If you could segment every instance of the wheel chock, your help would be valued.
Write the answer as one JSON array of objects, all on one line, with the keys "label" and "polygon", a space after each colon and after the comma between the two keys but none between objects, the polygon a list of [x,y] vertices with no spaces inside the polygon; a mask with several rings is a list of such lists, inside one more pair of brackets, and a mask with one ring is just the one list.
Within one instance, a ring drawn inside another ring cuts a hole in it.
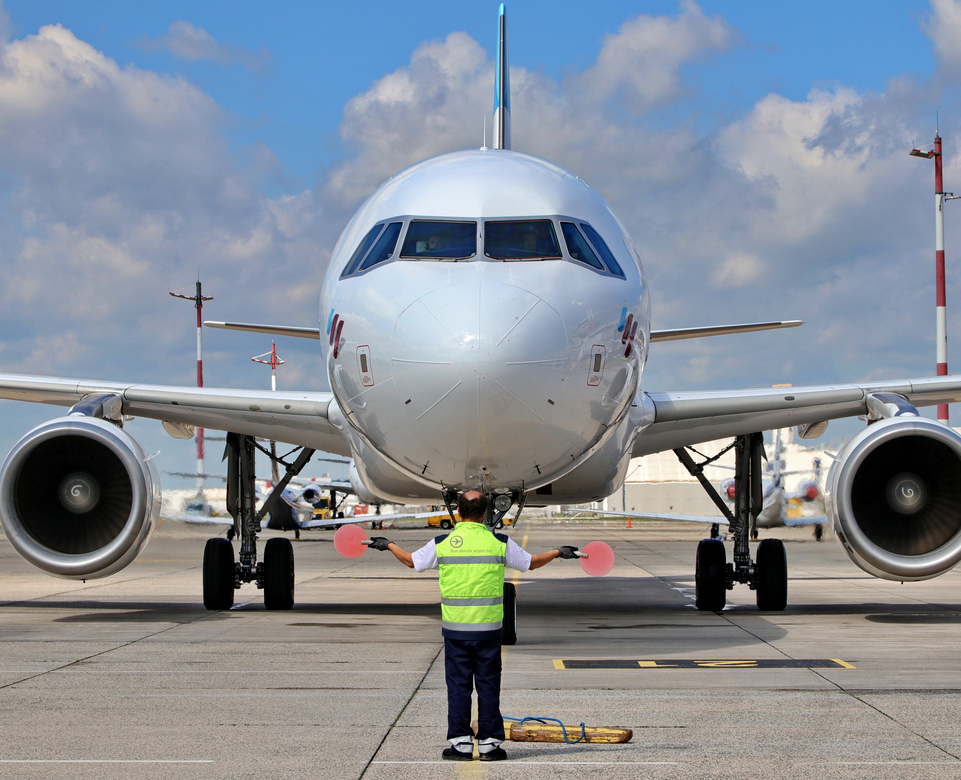
[{"label": "wheel chock", "polygon": [[[532,720],[521,722],[504,720],[504,729],[507,740],[518,742],[537,742],[560,743],[568,742],[580,744],[587,743],[601,744],[626,743],[632,739],[633,730],[625,728],[603,727],[590,727],[578,725],[563,726]],[[477,729],[477,721],[471,724],[476,735]],[[565,740],[565,729],[567,736]]]},{"label": "wheel chock", "polygon": [[[583,738],[581,740],[582,727],[578,725],[562,726],[528,720],[522,723],[516,722],[505,722],[505,733],[510,741],[521,742],[541,742],[562,743],[567,741],[583,743],[624,743],[630,741],[633,735],[632,729],[605,727],[583,727]],[[566,729],[567,740],[563,737]]]}]

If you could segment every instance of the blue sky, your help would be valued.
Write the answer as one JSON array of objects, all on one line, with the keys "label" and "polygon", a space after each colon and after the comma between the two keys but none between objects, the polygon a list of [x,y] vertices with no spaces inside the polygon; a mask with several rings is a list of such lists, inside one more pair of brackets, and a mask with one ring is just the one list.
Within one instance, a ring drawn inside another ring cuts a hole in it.
[{"label": "blue sky", "polygon": [[[492,104],[497,3],[54,2],[8,0],[0,64],[0,361],[3,371],[181,384],[194,381],[192,311],[166,294],[192,283],[199,269],[209,294],[208,318],[314,325],[321,279],[333,244],[354,209],[386,177],[425,156],[481,144],[482,123]],[[827,383],[928,374],[934,363],[932,165],[907,156],[913,143],[929,143],[940,111],[947,189],[961,189],[958,87],[961,83],[961,1],[767,3],[660,0],[646,3],[509,2],[515,148],[552,159],[585,179],[607,199],[639,245],[652,286],[654,327],[677,327],[779,318],[805,319],[798,331],[681,343],[656,349],[644,378],[651,390]],[[248,359],[269,349],[269,339],[208,331],[205,348],[207,385],[266,387],[270,376]],[[280,388],[322,389],[327,384],[313,344],[291,339],[277,346],[288,362],[277,374]],[[947,214],[949,365],[961,365],[961,290],[951,210]],[[169,470],[189,468],[193,450],[166,437],[156,423],[137,420],[135,433]],[[28,427],[52,416],[51,408],[0,402],[0,449],[11,446]]]},{"label": "blue sky", "polygon": [[[122,65],[181,74],[208,93],[232,115],[227,135],[237,150],[258,140],[268,144],[280,159],[291,186],[312,186],[320,170],[345,153],[337,135],[344,103],[405,62],[416,45],[463,29],[494,56],[497,3],[290,2],[273,4],[233,2],[6,2],[15,37],[34,33],[44,24],[61,24]],[[796,3],[700,2],[707,16],[721,15],[741,34],[741,41],[726,58],[688,65],[686,73],[699,92],[672,110],[678,116],[693,110],[702,130],[751,106],[769,91],[802,100],[813,85],[840,83],[859,90],[882,90],[889,78],[906,73],[930,75],[935,68],[929,40],[920,28],[930,11],[928,3],[913,1],[886,4],[853,0],[842,3],[816,2]],[[560,80],[591,65],[603,38],[634,15],[676,15],[679,3],[669,0],[642,3],[614,1],[601,4],[520,2],[508,3],[512,62]],[[142,41],[162,37],[176,20],[186,20],[222,43],[265,57],[262,70],[175,57],[167,51],[143,51]]]}]

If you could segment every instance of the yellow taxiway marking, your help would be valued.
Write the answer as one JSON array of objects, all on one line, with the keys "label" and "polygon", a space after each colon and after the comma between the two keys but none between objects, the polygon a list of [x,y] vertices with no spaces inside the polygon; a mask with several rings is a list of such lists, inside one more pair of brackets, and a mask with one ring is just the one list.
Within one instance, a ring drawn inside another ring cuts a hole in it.
[{"label": "yellow taxiway marking", "polygon": [[803,659],[782,658],[778,659],[732,659],[728,660],[716,659],[704,660],[682,659],[638,660],[630,659],[553,659],[554,670],[621,670],[644,669],[773,669],[814,669],[837,668],[855,670],[854,665],[839,659]]}]

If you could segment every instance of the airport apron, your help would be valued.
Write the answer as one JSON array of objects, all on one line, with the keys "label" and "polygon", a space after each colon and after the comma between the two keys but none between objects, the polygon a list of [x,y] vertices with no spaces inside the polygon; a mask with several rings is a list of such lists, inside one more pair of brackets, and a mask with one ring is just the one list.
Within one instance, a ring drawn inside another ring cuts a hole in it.
[{"label": "airport apron", "polygon": [[476,687],[478,696],[478,742],[504,740],[503,720],[499,709],[504,573],[506,554],[506,537],[493,534],[482,522],[462,522],[453,531],[435,542],[442,602],[442,631],[445,638],[445,667],[448,692],[448,740],[470,735],[471,692]]}]

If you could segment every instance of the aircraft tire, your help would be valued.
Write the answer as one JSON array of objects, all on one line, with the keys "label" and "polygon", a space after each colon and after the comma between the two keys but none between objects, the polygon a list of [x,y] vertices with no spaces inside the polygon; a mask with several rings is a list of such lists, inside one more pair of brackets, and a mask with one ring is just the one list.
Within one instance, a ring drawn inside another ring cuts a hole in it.
[{"label": "aircraft tire", "polygon": [[785,609],[787,601],[788,575],[787,567],[786,552],[782,541],[778,539],[764,539],[758,546],[756,557],[757,580],[756,597],[758,609],[765,611],[781,611]]},{"label": "aircraft tire", "polygon": [[502,645],[515,645],[517,641],[516,624],[516,589],[514,584],[505,582],[503,603],[504,611]]},{"label": "aircraft tire", "polygon": [[234,605],[234,551],[231,542],[227,539],[220,537],[208,539],[205,547],[203,563],[203,601],[205,609],[219,611],[228,610]]},{"label": "aircraft tire", "polygon": [[265,568],[264,587],[264,603],[267,610],[286,610],[291,609],[294,603],[294,562],[293,549],[290,539],[277,537],[268,540],[265,546],[263,564]]},{"label": "aircraft tire", "polygon": [[696,557],[695,582],[696,599],[695,603],[698,610],[718,612],[722,611],[726,603],[727,579],[726,551],[723,542],[718,539],[703,539],[698,543]]}]

